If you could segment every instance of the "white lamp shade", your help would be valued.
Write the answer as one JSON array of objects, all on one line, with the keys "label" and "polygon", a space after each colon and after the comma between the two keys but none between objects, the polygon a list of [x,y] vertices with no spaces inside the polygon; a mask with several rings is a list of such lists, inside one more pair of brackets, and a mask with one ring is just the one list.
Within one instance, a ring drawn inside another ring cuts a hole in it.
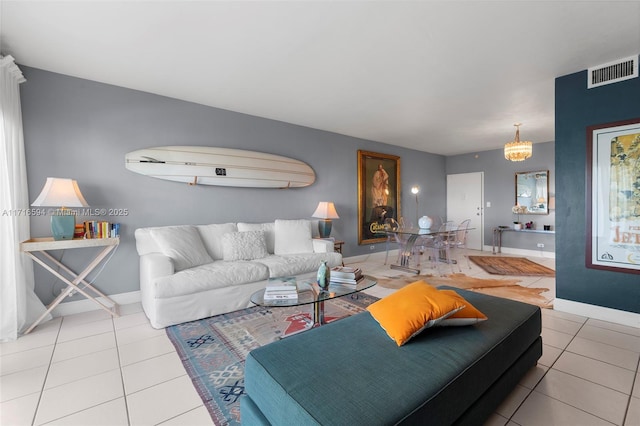
[{"label": "white lamp shade", "polygon": [[333,202],[319,202],[318,206],[314,213],[313,213],[312,217],[316,218],[327,219],[338,219],[339,217],[337,213]]},{"label": "white lamp shade", "polygon": [[46,181],[45,185],[40,194],[32,204],[34,206],[65,207],[89,207],[80,190],[76,181],[71,179],[61,178],[56,178],[48,177]]}]

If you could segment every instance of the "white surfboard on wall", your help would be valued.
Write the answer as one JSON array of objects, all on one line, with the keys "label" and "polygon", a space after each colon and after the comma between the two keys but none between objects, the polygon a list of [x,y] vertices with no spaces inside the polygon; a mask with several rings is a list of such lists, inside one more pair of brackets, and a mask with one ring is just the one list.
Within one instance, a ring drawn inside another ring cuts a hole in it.
[{"label": "white surfboard on wall", "polygon": [[125,165],[127,169],[140,174],[160,179],[187,183],[192,185],[197,184],[242,187],[265,188],[292,188],[310,186],[315,180],[315,174],[312,168],[304,162],[279,155],[236,149],[201,146],[165,146],[138,150],[125,154]]}]

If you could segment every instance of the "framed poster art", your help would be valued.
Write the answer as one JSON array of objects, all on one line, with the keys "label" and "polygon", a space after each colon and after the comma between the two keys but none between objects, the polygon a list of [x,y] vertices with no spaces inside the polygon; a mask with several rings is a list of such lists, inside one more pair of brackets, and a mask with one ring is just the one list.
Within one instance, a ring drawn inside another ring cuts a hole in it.
[{"label": "framed poster art", "polygon": [[400,216],[400,157],[391,155],[359,150],[358,155],[358,245],[377,243],[386,241],[385,224],[392,219],[397,221]]},{"label": "framed poster art", "polygon": [[640,274],[640,118],[592,126],[587,127],[587,234],[586,267],[628,273]]}]

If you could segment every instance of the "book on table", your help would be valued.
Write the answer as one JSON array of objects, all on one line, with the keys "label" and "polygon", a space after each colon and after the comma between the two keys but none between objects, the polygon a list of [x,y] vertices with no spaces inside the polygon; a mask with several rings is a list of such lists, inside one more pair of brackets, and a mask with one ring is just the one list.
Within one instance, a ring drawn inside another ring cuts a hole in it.
[{"label": "book on table", "polygon": [[264,295],[264,300],[293,300],[298,298],[298,289],[296,279],[295,277],[275,277],[273,278],[269,278]]},{"label": "book on table", "polygon": [[364,278],[364,277],[365,276],[361,275],[357,278],[352,279],[346,278],[342,278],[330,276],[330,283],[334,284],[343,285],[354,285],[354,286],[361,282]]},{"label": "book on table", "polygon": [[331,269],[330,276],[331,279],[336,278],[345,279],[356,280],[363,276],[361,268],[357,268],[342,266],[336,266]]}]

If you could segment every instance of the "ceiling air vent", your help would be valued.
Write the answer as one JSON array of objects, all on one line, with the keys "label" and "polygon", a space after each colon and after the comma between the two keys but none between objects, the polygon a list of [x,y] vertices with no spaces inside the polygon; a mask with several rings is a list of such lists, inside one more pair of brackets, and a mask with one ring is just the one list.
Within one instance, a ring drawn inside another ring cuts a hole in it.
[{"label": "ceiling air vent", "polygon": [[588,89],[593,88],[626,80],[638,77],[638,56],[631,56],[633,57],[626,58],[594,67],[588,68]]}]

